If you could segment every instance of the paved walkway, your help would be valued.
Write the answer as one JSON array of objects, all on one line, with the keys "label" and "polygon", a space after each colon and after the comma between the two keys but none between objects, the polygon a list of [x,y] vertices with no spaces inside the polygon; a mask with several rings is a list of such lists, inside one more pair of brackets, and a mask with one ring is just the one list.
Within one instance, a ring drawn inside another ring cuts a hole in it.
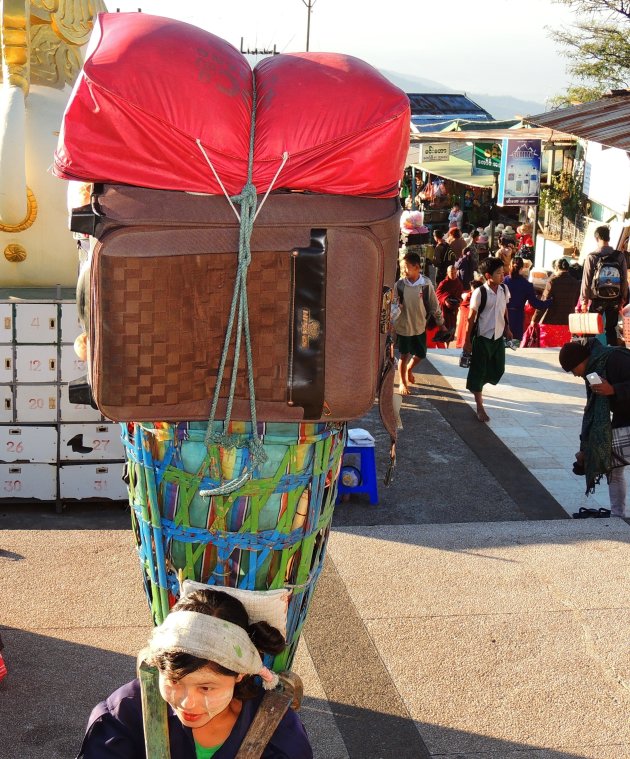
[{"label": "paved walkway", "polygon": [[[582,480],[570,474],[584,393],[582,384],[556,369],[556,350],[510,353],[507,375],[488,396],[489,426],[478,423],[470,408],[456,351],[433,351],[402,411],[401,460],[396,481],[374,508],[359,498],[337,508],[326,564],[295,662],[307,690],[302,714],[319,759],[529,759],[622,759],[630,757],[630,526],[623,520],[567,518],[584,500]],[[3,580],[0,625],[11,675],[0,684],[0,755],[5,759],[68,759],[74,756],[91,706],[133,675],[135,654],[148,635],[148,619],[126,514],[112,510],[51,515],[38,508],[0,509],[0,569]],[[371,415],[360,422],[374,431],[380,445],[383,435]],[[606,506],[605,490],[596,497]]]},{"label": "paved walkway", "polygon": [[[518,349],[507,356],[506,374],[498,386],[487,386],[484,390],[485,406],[491,420],[488,426],[507,446],[570,515],[581,506],[609,507],[608,495],[606,486],[597,488],[596,493],[587,498],[584,494],[584,480],[575,476],[572,471],[575,453],[579,448],[579,435],[585,399],[584,381],[564,372],[560,367],[557,358],[559,349]],[[475,408],[471,393],[465,389],[467,370],[459,367],[460,350],[431,350],[430,362],[471,407]]]}]

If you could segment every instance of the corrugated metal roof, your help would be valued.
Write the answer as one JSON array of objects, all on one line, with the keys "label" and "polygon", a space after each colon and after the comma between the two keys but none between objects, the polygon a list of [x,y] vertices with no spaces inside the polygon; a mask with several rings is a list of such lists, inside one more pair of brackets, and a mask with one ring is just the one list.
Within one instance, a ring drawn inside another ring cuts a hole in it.
[{"label": "corrugated metal roof", "polygon": [[411,135],[412,142],[453,140],[474,141],[500,140],[504,138],[517,139],[541,139],[543,143],[562,144],[570,144],[575,143],[576,138],[571,134],[554,130],[546,127],[542,128],[531,127],[524,128],[477,130],[457,131],[425,132],[421,130]]},{"label": "corrugated metal roof", "polygon": [[559,130],[610,147],[620,148],[630,153],[630,91],[623,90],[623,94],[614,94],[595,101],[527,117],[526,121],[537,125]]},{"label": "corrugated metal roof", "polygon": [[[458,112],[454,111],[449,114],[449,119],[444,123],[448,123],[454,120],[465,120],[467,123],[475,121],[477,123],[487,123],[488,119],[486,115],[467,112]],[[443,118],[444,114],[436,113],[428,113],[421,115],[411,115],[411,123],[417,126],[422,126],[426,123],[434,123],[439,119]]]},{"label": "corrugated metal roof", "polygon": [[464,94],[407,93],[410,101],[412,117],[417,117],[421,118],[447,116],[454,118],[460,114],[465,118],[493,120],[490,114],[484,109]]}]

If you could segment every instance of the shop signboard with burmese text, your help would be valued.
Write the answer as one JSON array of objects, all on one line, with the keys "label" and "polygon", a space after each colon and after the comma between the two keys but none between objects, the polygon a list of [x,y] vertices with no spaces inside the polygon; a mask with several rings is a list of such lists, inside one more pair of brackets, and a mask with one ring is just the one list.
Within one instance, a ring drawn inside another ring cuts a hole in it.
[{"label": "shop signboard with burmese text", "polygon": [[449,160],[450,154],[450,142],[439,142],[437,143],[423,143],[420,145],[421,151],[420,159],[422,163],[441,161],[445,161]]},{"label": "shop signboard with burmese text", "polygon": [[473,158],[472,171],[473,175],[487,174],[500,172],[502,146],[501,142],[493,142],[486,141],[482,142],[473,142]]},{"label": "shop signboard with burmese text", "polygon": [[540,183],[542,147],[541,140],[507,138],[503,140],[497,202],[498,206],[536,205],[538,202]]}]

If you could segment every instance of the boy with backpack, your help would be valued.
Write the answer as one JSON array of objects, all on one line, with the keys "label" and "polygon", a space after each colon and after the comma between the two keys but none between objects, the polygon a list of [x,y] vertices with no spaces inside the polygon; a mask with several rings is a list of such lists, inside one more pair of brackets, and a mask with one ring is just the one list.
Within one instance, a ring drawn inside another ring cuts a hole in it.
[{"label": "boy with backpack", "polygon": [[473,394],[476,404],[477,417],[481,423],[491,420],[484,409],[482,394],[485,383],[497,384],[505,372],[505,338],[512,340],[512,334],[509,328],[507,305],[510,299],[510,293],[503,281],[504,276],[503,261],[495,257],[489,257],[480,264],[480,272],[485,278],[485,284],[473,290],[470,300],[468,323],[464,347],[464,351],[471,354],[466,386]]},{"label": "boy with backpack", "polygon": [[393,323],[397,338],[397,344],[400,356],[399,364],[400,386],[400,395],[409,395],[409,385],[414,383],[413,369],[427,354],[426,330],[429,316],[433,317],[437,325],[443,325],[444,321],[433,286],[429,278],[421,274],[421,260],[418,253],[406,253],[403,259],[406,276],[396,282],[395,299],[401,308]]},{"label": "boy with backpack", "polygon": [[613,249],[610,245],[610,229],[606,226],[598,226],[594,233],[598,248],[595,252],[589,254],[585,261],[582,276],[580,298],[580,305],[582,312],[596,312],[604,314],[607,344],[614,346],[618,345],[617,325],[621,308],[625,305],[628,299],[627,265],[624,253]]}]

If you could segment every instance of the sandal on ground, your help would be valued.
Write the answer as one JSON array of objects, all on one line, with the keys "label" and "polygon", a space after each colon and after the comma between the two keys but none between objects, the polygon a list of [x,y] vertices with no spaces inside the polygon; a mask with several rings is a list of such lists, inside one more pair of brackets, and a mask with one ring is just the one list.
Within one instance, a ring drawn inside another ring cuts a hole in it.
[{"label": "sandal on ground", "polygon": [[600,518],[610,518],[611,514],[611,510],[609,509],[604,508],[600,508],[598,509],[598,513],[596,516]]},{"label": "sandal on ground", "polygon": [[593,508],[581,507],[577,513],[573,513],[573,519],[581,519],[593,517],[601,517],[600,510]]}]

